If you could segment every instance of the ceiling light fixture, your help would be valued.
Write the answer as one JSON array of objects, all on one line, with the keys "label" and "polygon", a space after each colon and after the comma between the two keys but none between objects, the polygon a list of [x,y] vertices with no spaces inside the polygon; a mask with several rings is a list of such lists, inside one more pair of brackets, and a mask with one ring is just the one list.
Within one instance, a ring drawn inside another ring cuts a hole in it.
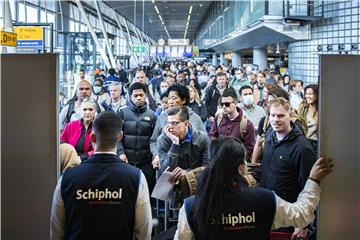
[{"label": "ceiling light fixture", "polygon": [[193,7],[192,4],[189,9],[187,21],[186,23],[184,35],[184,40],[186,37],[189,25],[190,19],[191,19],[191,15]]},{"label": "ceiling light fixture", "polygon": [[160,14],[158,9],[156,5],[154,7],[158,15]]},{"label": "ceiling light fixture", "polygon": [[155,4],[155,0],[152,0],[152,2],[154,5],[155,10],[157,13],[161,22],[164,27],[164,29],[167,34],[169,39],[171,38],[169,34],[168,30],[167,30],[163,20],[160,14],[160,12],[158,8]]}]

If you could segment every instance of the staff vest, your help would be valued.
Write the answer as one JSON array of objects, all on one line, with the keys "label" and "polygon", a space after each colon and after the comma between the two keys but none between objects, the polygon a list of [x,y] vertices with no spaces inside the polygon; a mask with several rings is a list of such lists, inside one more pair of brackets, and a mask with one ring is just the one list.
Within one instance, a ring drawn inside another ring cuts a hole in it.
[{"label": "staff vest", "polygon": [[63,175],[61,186],[61,192],[64,203],[66,224],[65,239],[133,239],[133,233],[135,222],[135,209],[140,181],[141,173],[138,169],[123,162],[114,154],[95,154],[86,161],[76,167],[67,169]]},{"label": "staff vest", "polygon": [[[216,235],[215,227],[209,229],[210,233],[209,235],[214,237],[211,239],[223,239],[230,240],[245,239],[250,240],[269,239],[269,235],[275,214],[276,205],[275,195],[272,191],[261,188],[250,188],[240,187],[236,188],[228,189],[223,196],[223,209],[221,218],[219,221],[222,235],[220,237]],[[193,218],[194,214],[196,200],[195,196],[185,199],[185,210],[188,222],[190,227],[195,234],[198,228],[197,220]],[[210,226],[215,223],[214,222],[209,224]]]}]

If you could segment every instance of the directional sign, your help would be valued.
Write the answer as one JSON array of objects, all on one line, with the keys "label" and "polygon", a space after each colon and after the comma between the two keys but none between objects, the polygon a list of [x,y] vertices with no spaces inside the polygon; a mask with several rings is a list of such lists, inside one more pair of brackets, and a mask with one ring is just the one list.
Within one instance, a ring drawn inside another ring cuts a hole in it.
[{"label": "directional sign", "polygon": [[43,44],[43,27],[39,26],[17,26],[19,27],[14,27],[14,31],[18,34],[18,39],[17,41],[18,47],[30,47],[41,48]]},{"label": "directional sign", "polygon": [[17,41],[17,35],[18,34],[9,32],[1,31],[0,32],[0,45],[7,46],[16,47]]},{"label": "directional sign", "polygon": [[135,45],[131,47],[132,52],[135,53],[145,53],[145,46],[139,45]]}]

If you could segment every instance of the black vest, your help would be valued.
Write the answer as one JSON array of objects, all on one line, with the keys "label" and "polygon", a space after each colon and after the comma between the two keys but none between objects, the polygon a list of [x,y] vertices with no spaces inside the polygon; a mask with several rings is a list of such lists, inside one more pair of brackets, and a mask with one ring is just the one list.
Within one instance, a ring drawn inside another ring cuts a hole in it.
[{"label": "black vest", "polygon": [[67,169],[62,177],[61,192],[64,203],[66,224],[65,239],[133,239],[133,233],[135,221],[135,206],[136,204],[141,175],[139,170],[121,161],[116,155],[110,154],[95,154],[86,161],[76,167]]},{"label": "black vest", "polygon": [[[269,235],[275,214],[276,205],[274,192],[261,188],[250,188],[240,187],[238,188],[233,188],[226,192],[223,197],[223,204],[224,208],[220,222],[222,225],[222,234],[221,239],[231,240],[232,239],[236,239],[258,240],[269,239]],[[198,226],[196,222],[193,218],[194,214],[194,205],[197,199],[193,196],[186,199],[184,204],[188,223],[192,231],[195,233]],[[213,239],[217,238],[215,231],[216,228],[210,229],[210,236],[214,237]]]}]

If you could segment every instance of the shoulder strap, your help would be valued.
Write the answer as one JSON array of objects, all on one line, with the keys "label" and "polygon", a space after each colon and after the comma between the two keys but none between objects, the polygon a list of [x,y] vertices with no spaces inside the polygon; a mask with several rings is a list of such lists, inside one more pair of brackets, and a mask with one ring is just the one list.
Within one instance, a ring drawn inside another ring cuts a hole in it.
[{"label": "shoulder strap", "polygon": [[216,120],[216,125],[217,127],[220,126],[221,122],[223,119],[223,114],[221,113],[217,115]]},{"label": "shoulder strap", "polygon": [[247,173],[242,175],[248,184],[249,187],[256,187],[258,186],[258,182],[256,180],[250,173]]},{"label": "shoulder strap", "polygon": [[211,87],[213,88],[212,97],[213,98],[215,94],[216,90],[216,87],[215,86]]},{"label": "shoulder strap", "polygon": [[245,133],[246,135],[247,129],[248,119],[247,118],[244,114],[243,112],[242,115],[240,123],[240,137],[243,142],[244,142],[245,138]]},{"label": "shoulder strap", "polygon": [[66,123],[70,122],[72,114],[76,111],[74,111],[75,106],[73,105],[75,105],[75,101],[72,99],[68,101],[68,110],[66,116]]},{"label": "shoulder strap", "polygon": [[270,122],[269,114],[266,114],[264,121],[261,138],[260,140],[262,151],[264,148],[265,142],[265,138],[267,130],[269,126]]},{"label": "shoulder strap", "polygon": [[303,116],[297,112],[298,111],[294,109],[293,114],[295,120],[298,120],[301,125],[301,127],[303,131],[305,136],[306,136],[307,132],[308,129],[307,124],[305,117],[306,116]]}]

